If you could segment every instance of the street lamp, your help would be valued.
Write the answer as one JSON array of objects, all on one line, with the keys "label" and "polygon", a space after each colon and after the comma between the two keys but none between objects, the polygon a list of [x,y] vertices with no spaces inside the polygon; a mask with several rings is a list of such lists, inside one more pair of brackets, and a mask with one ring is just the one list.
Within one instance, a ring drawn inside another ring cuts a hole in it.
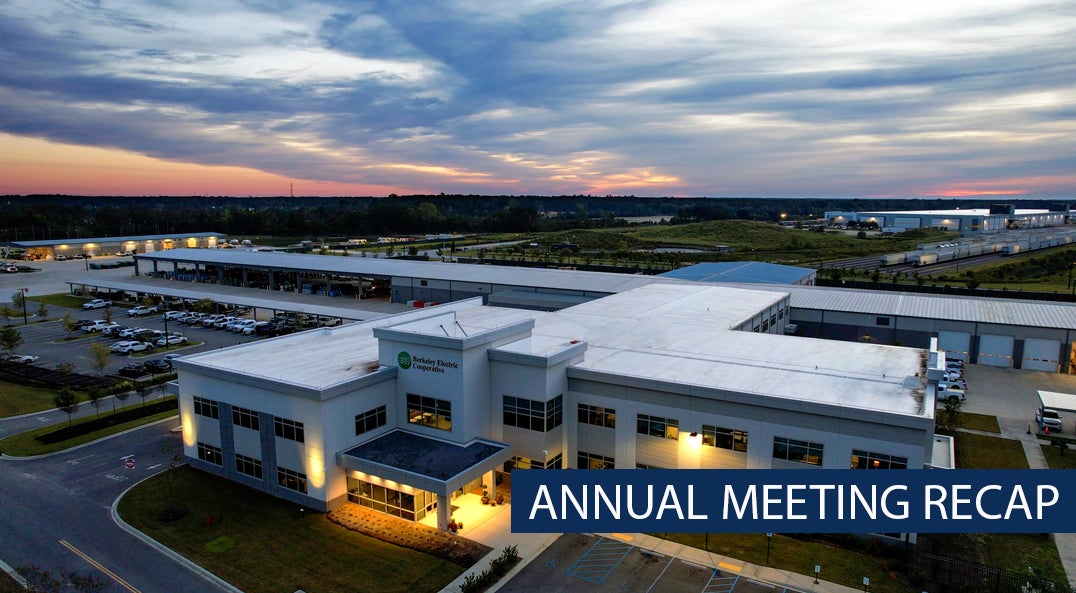
[{"label": "street lamp", "polygon": [[24,325],[28,323],[27,315],[26,302],[26,296],[28,292],[29,288],[22,288],[21,290],[23,294],[21,301],[22,301],[22,305],[24,321]]}]

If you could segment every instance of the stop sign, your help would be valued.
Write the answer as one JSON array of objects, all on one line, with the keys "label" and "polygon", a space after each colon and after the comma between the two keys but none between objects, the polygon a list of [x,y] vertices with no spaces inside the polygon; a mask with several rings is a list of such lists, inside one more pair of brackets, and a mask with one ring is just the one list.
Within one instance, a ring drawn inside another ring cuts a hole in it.
[{"label": "stop sign", "polygon": [[126,469],[134,469],[135,467],[135,462],[134,458],[127,458],[124,462]]}]

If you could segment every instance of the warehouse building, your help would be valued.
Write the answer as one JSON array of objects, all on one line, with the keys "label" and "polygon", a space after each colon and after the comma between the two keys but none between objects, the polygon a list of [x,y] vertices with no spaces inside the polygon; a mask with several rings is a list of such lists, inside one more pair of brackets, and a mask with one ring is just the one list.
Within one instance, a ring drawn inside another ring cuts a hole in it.
[{"label": "warehouse building", "polygon": [[997,204],[987,208],[944,210],[898,211],[830,211],[825,213],[826,225],[846,226],[850,223],[865,224],[874,223],[883,231],[895,233],[917,228],[928,228],[949,231],[959,231],[962,236],[1000,233],[1007,230],[1040,228],[1067,224],[1070,214],[1070,206],[1066,204],[1056,204],[1047,209],[1017,209],[1013,204]]},{"label": "warehouse building", "polygon": [[10,248],[23,249],[29,259],[69,259],[85,255],[94,256],[106,256],[122,253],[129,255],[181,248],[217,248],[227,235],[214,232],[141,235],[109,237],[74,238],[10,242]]},{"label": "warehouse building", "polygon": [[871,343],[838,342],[783,335],[790,313],[788,293],[721,286],[652,283],[553,313],[488,306],[475,298],[340,327],[326,328],[189,356],[176,361],[185,453],[195,466],[315,509],[330,509],[349,501],[389,514],[446,528],[454,506],[469,492],[508,488],[512,472],[525,469],[698,468],[889,468],[952,467],[951,440],[934,435],[935,379],[944,367],[943,353]]}]

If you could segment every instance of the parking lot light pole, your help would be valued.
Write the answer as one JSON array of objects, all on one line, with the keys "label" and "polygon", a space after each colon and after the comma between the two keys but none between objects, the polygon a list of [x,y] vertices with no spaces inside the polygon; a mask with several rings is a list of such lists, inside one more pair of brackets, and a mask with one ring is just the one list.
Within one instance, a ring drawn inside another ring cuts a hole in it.
[{"label": "parking lot light pole", "polygon": [[21,290],[23,294],[21,301],[22,301],[22,305],[24,321],[24,325],[28,323],[26,304],[26,299],[28,292],[29,288],[22,288]]}]

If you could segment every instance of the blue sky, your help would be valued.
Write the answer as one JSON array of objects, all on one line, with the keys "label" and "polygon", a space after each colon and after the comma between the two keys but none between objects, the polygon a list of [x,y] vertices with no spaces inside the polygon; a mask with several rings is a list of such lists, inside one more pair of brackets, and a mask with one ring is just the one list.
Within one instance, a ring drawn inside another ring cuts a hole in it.
[{"label": "blue sky", "polygon": [[995,1],[911,3],[646,1],[385,2],[0,0],[0,192],[285,195],[292,185],[302,195],[379,195],[389,193],[566,194],[680,196],[1072,196],[1076,174],[1076,2]]}]

